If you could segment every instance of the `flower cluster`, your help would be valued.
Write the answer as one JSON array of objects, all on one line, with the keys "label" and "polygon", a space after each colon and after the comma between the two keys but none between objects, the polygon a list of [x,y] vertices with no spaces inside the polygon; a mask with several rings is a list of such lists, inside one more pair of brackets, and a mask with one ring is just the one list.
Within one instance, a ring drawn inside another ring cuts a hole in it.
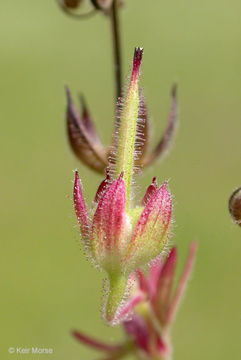
[{"label": "flower cluster", "polygon": [[148,275],[145,276],[141,270],[136,271],[133,275],[136,279],[136,288],[120,315],[124,317],[125,313],[132,311],[131,317],[127,320],[123,320],[123,329],[127,339],[120,344],[106,344],[96,340],[78,331],[73,331],[73,336],[81,343],[106,354],[104,359],[109,360],[120,359],[129,354],[135,354],[138,359],[171,359],[172,354],[172,350],[169,339],[170,328],[190,275],[196,250],[196,243],[191,243],[186,263],[184,267],[175,290],[174,284],[175,269],[177,261],[177,250],[174,246],[166,258],[160,257],[154,260],[150,266]]},{"label": "flower cluster", "polygon": [[[172,93],[172,105],[165,134],[155,150],[147,155],[148,125],[146,106],[139,83],[143,49],[135,48],[132,70],[128,87],[122,99],[117,100],[117,117],[114,128],[112,147],[104,149],[94,129],[92,121],[83,99],[83,114],[79,116],[73,104],[69,90],[67,88],[67,120],[70,143],[76,155],[85,163],[96,171],[101,172],[106,168],[106,177],[99,185],[90,210],[86,205],[79,176],[76,170],[73,195],[75,211],[83,244],[89,257],[107,275],[107,295],[103,313],[105,320],[111,325],[122,323],[127,340],[120,344],[104,344],[75,330],[73,334],[80,342],[105,352],[107,360],[120,359],[130,353],[135,354],[138,359],[170,359],[171,349],[169,342],[169,330],[178,304],[182,295],[190,273],[194,257],[196,245],[191,245],[187,261],[175,292],[173,285],[177,254],[176,248],[171,249],[169,255],[165,256],[169,238],[172,219],[172,200],[165,181],[160,187],[154,177],[140,202],[133,203],[133,178],[143,166],[149,163],[165,150],[173,132],[176,115],[176,107],[175,88]],[[149,264],[149,272],[146,271]]]},{"label": "flower cluster", "polygon": [[[137,151],[140,135],[140,120],[138,116],[140,109],[139,71],[143,50],[136,47],[133,62],[133,68],[128,88],[121,108],[120,117],[115,127],[114,145],[112,151],[112,157],[106,175],[106,179],[102,181],[97,191],[94,202],[94,211],[88,212],[84,200],[78,174],[76,171],[74,189],[74,202],[75,212],[79,223],[82,240],[91,257],[98,266],[106,272],[109,284],[108,297],[106,304],[105,317],[108,322],[112,324],[116,323],[120,312],[125,300],[129,275],[139,267],[147,264],[161,253],[168,241],[170,230],[172,206],[171,199],[166,183],[158,187],[155,178],[147,189],[143,199],[138,206],[133,206],[131,199],[133,177],[135,161],[138,157]],[[68,112],[71,112],[71,107]]]}]

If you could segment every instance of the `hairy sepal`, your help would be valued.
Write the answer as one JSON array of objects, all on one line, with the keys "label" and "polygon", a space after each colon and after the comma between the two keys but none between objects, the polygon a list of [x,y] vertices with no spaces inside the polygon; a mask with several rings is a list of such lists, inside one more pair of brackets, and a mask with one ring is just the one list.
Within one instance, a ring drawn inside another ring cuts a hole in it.
[{"label": "hairy sepal", "polygon": [[79,176],[77,170],[75,173],[75,177],[73,195],[75,213],[80,227],[80,231],[83,242],[84,242],[86,246],[88,242],[89,232],[89,223],[87,211],[82,191]]},{"label": "hairy sepal", "polygon": [[122,179],[122,174],[118,179],[112,182],[100,198],[93,219],[91,233],[91,250],[94,258],[99,265],[109,274],[115,274],[121,272],[121,259],[123,252],[123,244],[125,237],[126,222],[125,205],[126,200],[125,189],[125,185]]},{"label": "hairy sepal", "polygon": [[149,199],[137,222],[127,251],[127,255],[125,261],[130,271],[134,270],[138,267],[146,264],[159,255],[167,243],[169,235],[172,207],[170,195],[166,187],[166,183],[164,183]]}]

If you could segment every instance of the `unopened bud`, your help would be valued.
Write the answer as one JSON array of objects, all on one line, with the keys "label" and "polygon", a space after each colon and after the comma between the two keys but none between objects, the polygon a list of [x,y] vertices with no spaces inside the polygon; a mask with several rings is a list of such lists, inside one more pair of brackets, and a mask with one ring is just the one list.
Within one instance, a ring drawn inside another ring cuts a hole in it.
[{"label": "unopened bud", "polygon": [[91,0],[92,3],[95,8],[99,10],[105,10],[110,9],[110,8],[112,4],[113,0]]},{"label": "unopened bud", "polygon": [[240,226],[241,226],[241,187],[240,187],[234,191],[231,196],[229,200],[229,211],[232,218],[234,222]]},{"label": "unopened bud", "polygon": [[73,8],[73,9],[78,7],[79,5],[83,0],[62,0],[63,4],[64,5],[68,8]]}]

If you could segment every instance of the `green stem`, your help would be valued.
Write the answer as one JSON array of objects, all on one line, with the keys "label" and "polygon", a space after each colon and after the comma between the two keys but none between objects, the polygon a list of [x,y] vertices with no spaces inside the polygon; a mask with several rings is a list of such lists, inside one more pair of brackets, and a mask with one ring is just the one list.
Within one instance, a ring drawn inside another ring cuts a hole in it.
[{"label": "green stem", "polygon": [[121,49],[120,31],[119,20],[119,16],[118,5],[117,0],[113,0],[113,1],[110,13],[111,29],[113,41],[114,66],[115,81],[116,93],[115,103],[121,94],[122,82],[122,70]]},{"label": "green stem", "polygon": [[106,319],[111,323],[113,322],[118,308],[122,301],[125,294],[125,292],[127,284],[127,278],[120,274],[110,274],[109,277],[109,292],[107,301],[106,306]]}]

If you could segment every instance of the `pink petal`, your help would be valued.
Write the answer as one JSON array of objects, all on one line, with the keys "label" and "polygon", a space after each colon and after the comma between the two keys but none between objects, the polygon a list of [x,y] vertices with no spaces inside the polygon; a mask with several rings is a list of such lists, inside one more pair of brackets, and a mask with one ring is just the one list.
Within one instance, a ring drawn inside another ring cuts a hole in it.
[{"label": "pink petal", "polygon": [[88,235],[88,225],[89,225],[88,221],[88,217],[86,208],[85,203],[82,192],[78,173],[76,170],[75,175],[75,177],[73,193],[74,206],[75,212],[80,228],[81,234],[84,240]]}]

